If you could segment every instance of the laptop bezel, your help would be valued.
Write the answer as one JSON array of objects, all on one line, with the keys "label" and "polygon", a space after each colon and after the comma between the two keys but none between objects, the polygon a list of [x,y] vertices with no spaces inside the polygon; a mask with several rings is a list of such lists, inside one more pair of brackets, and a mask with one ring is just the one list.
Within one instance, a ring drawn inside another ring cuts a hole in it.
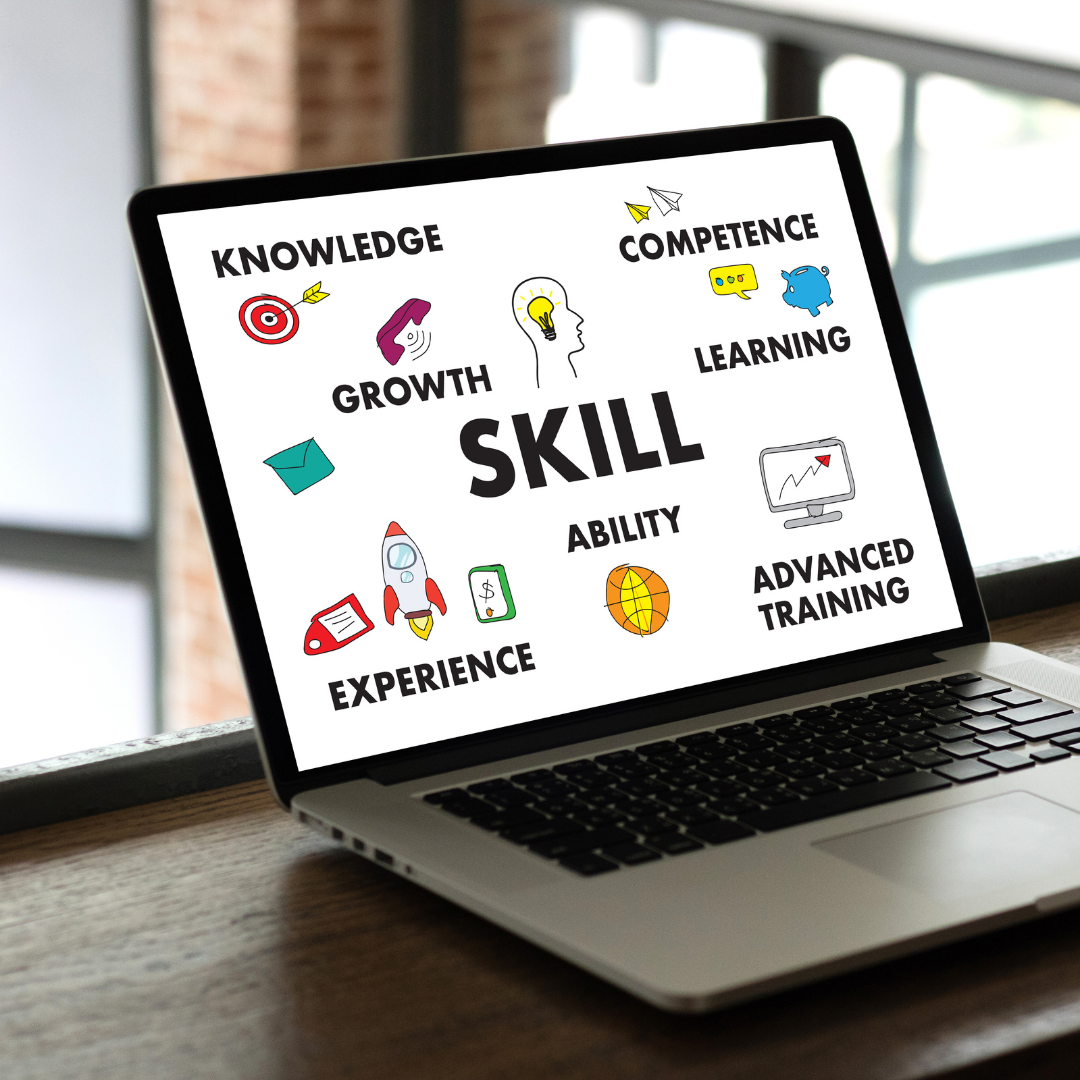
[{"label": "laptop bezel", "polygon": [[[594,737],[811,690],[931,662],[934,651],[989,641],[989,630],[945,475],[884,248],[852,136],[840,120],[816,118],[365,165],[150,188],[136,193],[128,207],[129,222],[157,347],[180,422],[201,507],[245,675],[270,782],[283,805],[302,790],[370,776],[386,783]],[[822,141],[833,142],[962,620],[956,629],[576,712],[299,772],[252,588],[157,217],[173,213],[616,164]]]}]

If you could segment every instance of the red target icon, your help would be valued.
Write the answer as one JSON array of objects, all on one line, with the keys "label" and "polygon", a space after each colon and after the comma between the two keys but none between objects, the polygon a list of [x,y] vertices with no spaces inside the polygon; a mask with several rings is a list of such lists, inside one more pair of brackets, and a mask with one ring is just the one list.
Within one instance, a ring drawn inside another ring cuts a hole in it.
[{"label": "red target icon", "polygon": [[239,318],[242,328],[248,336],[259,343],[276,344],[288,341],[296,334],[299,324],[298,314],[294,306],[282,299],[271,295],[261,295],[245,300],[239,311]]}]

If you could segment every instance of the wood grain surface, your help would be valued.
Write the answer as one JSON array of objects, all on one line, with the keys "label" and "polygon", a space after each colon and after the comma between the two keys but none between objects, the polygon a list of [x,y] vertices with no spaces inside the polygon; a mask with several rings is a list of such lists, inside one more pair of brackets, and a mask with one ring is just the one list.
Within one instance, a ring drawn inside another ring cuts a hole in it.
[{"label": "wood grain surface", "polygon": [[[664,1014],[298,826],[274,804],[262,781],[0,837],[0,1078],[17,1078],[366,1078],[543,1078],[897,1080],[928,1076],[1070,1078],[1080,1075],[1080,915],[1072,912],[697,1019]],[[1080,659],[1080,605],[1002,622],[996,635],[1068,659]]]}]

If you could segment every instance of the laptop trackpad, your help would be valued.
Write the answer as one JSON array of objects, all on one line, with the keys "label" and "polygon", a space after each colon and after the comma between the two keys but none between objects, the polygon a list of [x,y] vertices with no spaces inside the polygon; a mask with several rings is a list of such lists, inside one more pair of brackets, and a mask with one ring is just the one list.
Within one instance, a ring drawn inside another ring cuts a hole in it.
[{"label": "laptop trackpad", "polygon": [[1080,813],[1025,792],[1013,792],[819,842],[813,846],[932,898],[945,901],[985,894],[1051,877],[1073,868],[1080,886]]}]

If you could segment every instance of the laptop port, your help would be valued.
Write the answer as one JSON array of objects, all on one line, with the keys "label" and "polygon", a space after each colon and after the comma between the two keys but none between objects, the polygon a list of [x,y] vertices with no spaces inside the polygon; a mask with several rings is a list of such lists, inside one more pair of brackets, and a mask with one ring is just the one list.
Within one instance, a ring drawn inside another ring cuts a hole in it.
[{"label": "laptop port", "polygon": [[331,832],[331,836],[333,840],[340,842],[344,840],[344,835],[341,829],[337,828],[332,828]]},{"label": "laptop port", "polygon": [[394,862],[394,857],[390,854],[379,849],[375,849],[375,857],[377,861],[389,866],[393,866]]},{"label": "laptop port", "polygon": [[352,841],[353,848],[358,852],[362,852],[366,851],[366,846],[365,842],[358,838],[354,838]]}]

